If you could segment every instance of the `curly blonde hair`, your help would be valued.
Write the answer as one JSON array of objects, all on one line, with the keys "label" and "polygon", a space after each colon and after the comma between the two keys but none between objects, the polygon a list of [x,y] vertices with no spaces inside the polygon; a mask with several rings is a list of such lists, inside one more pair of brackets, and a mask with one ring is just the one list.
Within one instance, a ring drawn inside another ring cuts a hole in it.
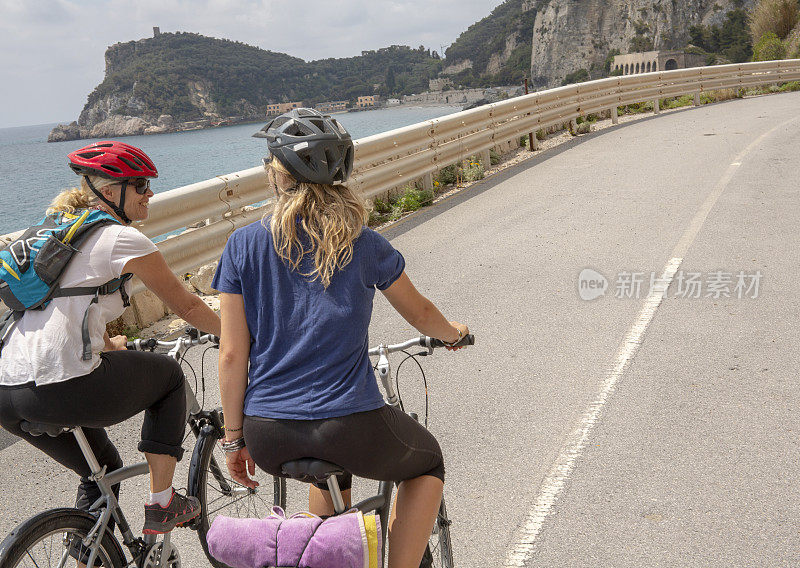
[{"label": "curly blonde hair", "polygon": [[[275,157],[265,165],[270,185],[276,193],[277,199],[273,209],[270,227],[276,253],[294,270],[298,270],[303,257],[313,253],[314,269],[309,273],[302,274],[312,280],[319,279],[326,289],[335,273],[345,267],[352,260],[353,244],[368,219],[368,210],[362,197],[347,186],[305,183],[298,183]],[[311,245],[309,249],[305,248],[298,231],[298,224],[310,239]]]},{"label": "curly blonde hair", "polygon": [[[99,201],[96,195],[92,192],[87,183],[85,177],[81,177],[80,187],[66,189],[61,192],[54,198],[46,212],[48,215],[62,212],[73,213],[77,210],[87,209],[96,205]],[[99,191],[102,187],[118,183],[118,180],[110,179],[97,176],[90,176],[90,180],[94,187]]]}]

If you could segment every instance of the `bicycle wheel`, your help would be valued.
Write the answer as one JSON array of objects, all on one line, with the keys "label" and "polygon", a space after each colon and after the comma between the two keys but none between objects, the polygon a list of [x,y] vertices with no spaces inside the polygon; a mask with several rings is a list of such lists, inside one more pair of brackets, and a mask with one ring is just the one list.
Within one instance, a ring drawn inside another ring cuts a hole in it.
[{"label": "bicycle wheel", "polygon": [[[72,558],[88,562],[89,550],[82,542],[96,523],[96,518],[81,510],[64,508],[47,511],[29,519],[14,529],[0,545],[0,567],[5,568],[40,568],[46,566],[57,566],[74,565]],[[117,540],[110,532],[106,531],[99,545],[97,558],[94,565],[106,568],[122,568],[126,565],[125,556]]]},{"label": "bicycle wheel", "polygon": [[211,564],[217,568],[227,568],[225,564],[219,562],[209,555],[206,538],[207,533],[215,516],[219,514],[230,517],[249,518],[262,518],[268,515],[274,505],[286,507],[286,481],[282,478],[275,478],[257,469],[255,477],[260,486],[252,490],[236,482],[231,478],[227,469],[224,453],[219,446],[217,437],[206,431],[200,437],[195,447],[190,468],[189,492],[201,501],[202,511],[195,524],[202,547]]},{"label": "bicycle wheel", "polygon": [[452,547],[450,535],[450,521],[447,515],[444,497],[442,500],[434,527],[420,565],[421,568],[453,568],[453,564]]}]

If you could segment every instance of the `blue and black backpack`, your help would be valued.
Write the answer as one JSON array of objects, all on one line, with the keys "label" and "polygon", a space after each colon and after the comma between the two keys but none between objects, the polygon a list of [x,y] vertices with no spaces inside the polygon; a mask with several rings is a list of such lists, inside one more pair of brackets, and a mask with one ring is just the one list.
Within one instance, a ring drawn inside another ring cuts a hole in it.
[{"label": "blue and black backpack", "polygon": [[120,292],[125,306],[131,305],[123,285],[133,275],[125,274],[100,286],[60,288],[59,281],[68,264],[85,240],[93,231],[101,226],[120,222],[109,214],[99,210],[84,210],[72,214],[63,212],[46,216],[42,221],[26,230],[19,238],[0,250],[0,300],[10,309],[0,316],[0,353],[3,347],[5,339],[15,322],[19,320],[27,310],[45,309],[53,298],[71,296],[93,296],[84,315],[82,326],[83,351],[82,360],[91,360],[92,355],[88,324],[89,307],[98,301],[99,296]]}]

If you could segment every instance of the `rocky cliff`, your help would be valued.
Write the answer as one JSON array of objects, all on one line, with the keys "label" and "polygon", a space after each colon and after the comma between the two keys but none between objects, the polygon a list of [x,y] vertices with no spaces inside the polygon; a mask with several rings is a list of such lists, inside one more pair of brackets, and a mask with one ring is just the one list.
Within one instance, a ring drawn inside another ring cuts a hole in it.
[{"label": "rocky cliff", "polygon": [[642,50],[682,49],[690,43],[690,26],[722,26],[731,10],[740,8],[751,9],[756,0],[507,0],[494,9],[490,15],[470,26],[447,50],[443,72],[452,76],[454,84],[473,86],[520,83],[525,75],[532,77],[534,86],[540,88],[558,86],[569,75],[585,68],[593,79],[602,76],[605,62],[611,52],[627,53],[632,50],[632,41]]},{"label": "rocky cliff", "polygon": [[627,54],[632,39],[637,35],[637,27],[653,44],[655,50],[684,48],[689,42],[689,28],[694,25],[720,25],[728,11],[737,8],[751,9],[756,0],[546,0],[539,3],[532,32],[531,76],[536,87],[553,87],[559,85],[566,76],[580,69],[600,70],[609,52],[615,49]]},{"label": "rocky cliff", "polygon": [[[212,38],[192,33],[177,32],[159,34],[152,38],[115,44],[105,52],[105,78],[88,97],[88,101],[75,124],[61,125],[52,132],[51,141],[85,137],[143,134],[210,126],[217,124],[263,120],[268,104],[301,100],[310,106],[322,101],[351,99],[376,93],[386,97],[422,92],[441,69],[441,59],[424,48],[416,49],[398,45],[362,52],[361,56],[307,62],[295,57],[228,40]],[[173,120],[160,120],[163,115]]]}]

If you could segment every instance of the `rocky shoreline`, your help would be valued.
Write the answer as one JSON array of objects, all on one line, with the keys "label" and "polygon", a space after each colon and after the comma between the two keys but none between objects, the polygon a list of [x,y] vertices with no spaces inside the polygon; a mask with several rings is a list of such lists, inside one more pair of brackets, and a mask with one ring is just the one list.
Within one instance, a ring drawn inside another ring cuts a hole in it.
[{"label": "rocky shoreline", "polygon": [[67,124],[60,124],[51,130],[48,136],[47,142],[56,142],[69,141],[90,138],[112,138],[129,136],[157,134],[205,129],[237,124],[265,122],[267,118],[259,117],[210,117],[196,121],[178,122],[174,121],[173,117],[165,114],[158,117],[157,121],[151,122],[136,116],[130,116],[114,115],[91,126],[80,126],[77,121]]},{"label": "rocky shoreline", "polygon": [[[47,142],[60,142],[91,138],[110,138],[168,133],[205,129],[236,124],[259,123],[267,123],[271,117],[253,116],[221,117],[214,115],[197,121],[176,122],[171,115],[163,114],[154,121],[149,121],[139,116],[113,115],[93,124],[82,125],[75,121],[68,124],[59,124],[50,131]],[[493,102],[500,99],[500,93],[513,96],[521,94],[519,87],[496,87],[498,88],[453,90],[445,92],[424,92],[418,95],[404,95],[402,104],[390,107],[382,106],[371,109],[348,109],[348,112],[375,110],[386,108],[432,106],[446,105],[457,107],[479,101],[484,103]],[[253,136],[261,137],[260,131]]]}]

